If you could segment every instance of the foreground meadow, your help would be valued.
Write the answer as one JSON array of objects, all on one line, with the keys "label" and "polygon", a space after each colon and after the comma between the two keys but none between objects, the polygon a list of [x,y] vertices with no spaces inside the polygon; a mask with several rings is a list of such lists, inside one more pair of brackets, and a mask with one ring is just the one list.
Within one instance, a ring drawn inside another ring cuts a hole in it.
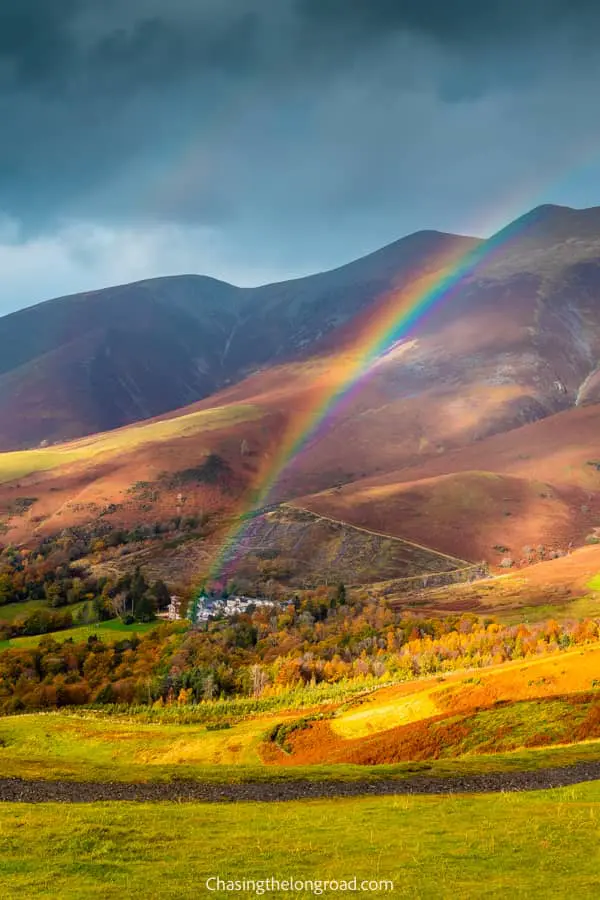
[{"label": "foreground meadow", "polygon": [[[595,898],[600,894],[600,783],[594,782],[572,788],[526,794],[436,797],[369,798],[278,803],[200,804],[154,804],[110,803],[83,805],[0,804],[0,874],[3,898],[38,898],[75,900],[81,897],[124,900],[135,897],[181,900],[210,896],[261,896],[260,891],[209,891],[206,880],[219,875],[223,880],[285,878],[320,881],[353,878],[394,882],[393,893],[384,886],[367,894],[374,897],[431,898],[537,898],[560,897]],[[316,896],[309,888],[286,894],[299,898]],[[286,896],[266,890],[262,897]],[[322,896],[336,896],[335,892],[324,890]]]}]

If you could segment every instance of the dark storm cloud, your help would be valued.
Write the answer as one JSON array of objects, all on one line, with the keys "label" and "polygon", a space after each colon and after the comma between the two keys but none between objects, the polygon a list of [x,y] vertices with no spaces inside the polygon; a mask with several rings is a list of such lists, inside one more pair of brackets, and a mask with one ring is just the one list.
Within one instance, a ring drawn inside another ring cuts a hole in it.
[{"label": "dark storm cloud", "polygon": [[[16,232],[25,240],[50,235],[78,220],[114,230],[141,227],[142,222],[215,230],[222,250],[219,275],[226,275],[228,259],[233,280],[238,272],[293,271],[337,263],[422,226],[463,229],[476,224],[481,209],[499,204],[506,194],[568,167],[574,151],[596,139],[592,108],[599,71],[595,39],[600,13],[597,0],[503,0],[168,0],[6,0],[0,7],[0,242]],[[84,256],[95,252],[87,237]]]},{"label": "dark storm cloud", "polygon": [[504,34],[513,37],[522,36],[538,29],[546,31],[571,23],[584,24],[584,19],[597,14],[597,0],[498,0],[451,0],[366,0],[362,2],[348,2],[344,0],[299,0],[298,7],[302,15],[316,27],[326,24],[333,27],[360,29],[362,34],[388,32],[392,30],[419,31],[443,42],[450,41],[465,44],[473,40],[496,41]]},{"label": "dark storm cloud", "polygon": [[[582,23],[597,9],[596,3],[565,3],[561,0],[506,0],[500,4],[470,0],[298,0],[172,0],[168,5],[154,0],[106,0],[102,5],[88,0],[11,0],[0,8],[0,110],[9,129],[0,147],[0,186],[7,211],[25,215],[28,207],[39,212],[63,198],[66,203],[136,160],[143,167],[204,128],[210,145],[214,116],[223,104],[242,108],[241,97],[256,106],[259,119],[269,102],[289,130],[285,104],[305,129],[302,112],[336,81],[340,92],[362,80],[380,90],[380,100],[428,82],[445,101],[477,96],[492,86],[534,74],[540,62],[534,49],[540,34]],[[489,55],[489,45],[505,50],[508,37],[514,49],[520,42],[535,41],[527,54]],[[318,135],[299,132],[296,137],[318,154]],[[435,42],[419,49],[418,38]]]},{"label": "dark storm cloud", "polygon": [[38,84],[43,89],[71,84],[80,77],[91,92],[112,86],[130,87],[158,80],[173,80],[195,72],[222,70],[233,74],[299,67],[307,79],[312,74],[306,64],[306,54],[314,59],[315,51],[323,52],[323,61],[337,67],[341,61],[370,50],[373,41],[388,39],[396,33],[423,34],[443,45],[469,47],[493,44],[509,39],[512,43],[573,26],[584,35],[600,16],[597,0],[506,0],[483,3],[479,0],[289,0],[173,0],[168,4],[148,0],[106,1],[101,4],[86,0],[8,0],[0,9],[0,59],[3,65],[4,86]]},{"label": "dark storm cloud", "polygon": [[176,79],[195,69],[207,69],[212,66],[236,69],[250,50],[256,17],[253,12],[240,9],[238,14],[218,15],[200,15],[202,4],[181,4],[170,13],[151,2],[134,2],[128,5],[133,15],[124,15],[118,5],[109,0],[99,7],[90,2],[70,0],[14,0],[14,5],[0,8],[0,58],[3,64],[3,87],[30,87],[36,84],[40,90],[68,90],[79,86],[91,93],[117,86],[130,88],[159,79]]}]

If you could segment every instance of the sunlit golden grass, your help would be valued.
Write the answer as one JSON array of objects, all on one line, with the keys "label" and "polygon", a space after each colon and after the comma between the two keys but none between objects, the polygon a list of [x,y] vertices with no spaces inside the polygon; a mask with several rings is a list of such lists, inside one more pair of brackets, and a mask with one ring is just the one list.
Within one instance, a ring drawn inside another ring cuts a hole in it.
[{"label": "sunlit golden grass", "polygon": [[466,712],[477,707],[487,706],[499,701],[523,700],[588,690],[596,679],[600,679],[600,644],[593,644],[550,656],[526,658],[463,674],[451,673],[440,679],[429,679],[426,687],[420,681],[382,689],[366,698],[360,705],[355,704],[332,720],[330,726],[334,732],[345,739],[358,738],[399,726],[414,723],[443,713]]},{"label": "sunlit golden grass", "polygon": [[360,738],[375,732],[386,730],[393,727],[426,719],[439,714],[439,710],[431,696],[433,690],[431,688],[389,700],[379,699],[377,694],[373,695],[372,701],[368,701],[358,709],[344,712],[330,722],[333,731],[347,739]]},{"label": "sunlit golden grass", "polygon": [[102,456],[107,456],[131,450],[143,444],[159,442],[172,438],[213,431],[257,418],[262,413],[257,406],[239,404],[197,411],[168,419],[138,424],[51,447],[0,453],[0,482],[5,482],[39,471],[46,471],[65,465],[81,462],[88,462]]}]

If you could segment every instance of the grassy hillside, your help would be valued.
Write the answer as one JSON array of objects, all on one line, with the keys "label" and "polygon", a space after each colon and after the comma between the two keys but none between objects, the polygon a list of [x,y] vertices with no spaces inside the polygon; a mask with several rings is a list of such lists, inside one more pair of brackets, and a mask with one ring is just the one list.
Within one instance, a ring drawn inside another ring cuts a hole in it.
[{"label": "grassy hillside", "polygon": [[[16,637],[0,642],[0,649],[13,648],[29,648],[37,646],[41,640],[50,636],[56,641],[60,643],[67,640],[82,641],[87,640],[88,636],[96,635],[100,638],[111,638],[118,639],[121,635],[134,634],[141,635],[157,627],[157,623],[143,623],[137,622],[127,625],[119,619],[115,619],[98,623],[78,626],[47,634]],[[75,604],[73,609],[80,607],[85,604]],[[30,604],[21,604],[25,606]]]},{"label": "grassy hillside", "polygon": [[503,703],[554,697],[560,695],[587,691],[600,685],[594,684],[600,673],[600,646],[595,644],[544,657],[530,657],[485,669],[448,675],[386,688],[343,711],[331,722],[332,729],[343,738],[359,738],[400,725],[414,723],[443,714],[447,716],[466,713]]},{"label": "grassy hillside", "polygon": [[[463,421],[468,412],[481,432],[491,407],[505,402],[506,385],[485,387],[484,405],[472,404],[465,395],[449,420],[440,413],[456,402],[447,396],[405,392],[400,384],[393,399],[384,397],[398,365],[400,382],[426,363],[435,346],[423,337],[383,360],[381,373],[352,396],[350,407],[331,419],[329,428],[303,451],[278,484],[275,498],[297,498],[298,505],[343,522],[396,536],[457,558],[500,565],[506,558],[519,567],[546,557],[593,539],[600,515],[600,475],[595,463],[597,407],[572,409],[497,436],[473,438]],[[182,511],[235,514],[243,488],[269,473],[269,460],[297,411],[304,413],[331,388],[327,375],[332,358],[322,357],[262,371],[208,401],[169,416],[60,445],[0,455],[0,503],[7,542],[33,541],[39,536],[98,521],[99,515],[116,528],[166,520]],[[168,490],[160,475],[192,470],[210,451],[220,454],[235,474],[236,490],[227,495],[216,486],[186,485],[185,510],[178,509],[178,489]],[[402,576],[428,570],[432,555],[421,570],[419,558],[397,563],[392,554],[383,569],[364,581]],[[326,541],[330,551],[322,558],[297,558],[300,580],[322,563],[324,578],[336,563],[335,542]],[[138,483],[148,483],[147,496],[136,498],[131,489]],[[182,553],[181,566],[194,555]],[[358,556],[370,556],[367,545]]]},{"label": "grassy hillside", "polygon": [[200,410],[161,420],[152,421],[56,446],[46,448],[0,453],[0,482],[6,482],[38,472],[43,472],[78,463],[91,463],[99,457],[108,458],[127,452],[146,444],[158,443],[173,438],[203,433],[250,420],[258,415],[258,411],[251,406],[235,406]]},{"label": "grassy hillside", "polygon": [[493,578],[471,583],[460,583],[440,588],[430,588],[425,592],[409,594],[395,590],[393,583],[377,585],[378,596],[384,596],[397,608],[418,608],[420,612],[441,615],[471,611],[479,615],[490,615],[508,624],[533,623],[553,618],[562,621],[600,616],[600,582],[598,574],[600,567],[600,544],[591,544],[559,558],[535,562],[525,567],[497,573]]},{"label": "grassy hillside", "polygon": [[[48,604],[46,600],[27,600],[27,601],[4,604],[0,608],[0,622],[13,622],[21,617],[25,617],[37,610],[48,609]],[[85,603],[83,600],[82,602],[69,604],[68,610],[74,617]]]},{"label": "grassy hillside", "polygon": [[[461,471],[412,480],[410,470],[362,480],[301,499],[299,503],[318,513],[369,528],[390,532],[414,541],[426,542],[440,551],[474,561],[484,559],[497,566],[506,560],[512,566],[526,565],[537,559],[538,547],[544,548],[542,559],[582,544],[600,520],[600,479],[595,471],[592,476],[595,483],[593,492],[568,483],[568,478],[557,474],[553,483],[490,471]],[[582,467],[583,474],[587,474],[591,467]]]}]

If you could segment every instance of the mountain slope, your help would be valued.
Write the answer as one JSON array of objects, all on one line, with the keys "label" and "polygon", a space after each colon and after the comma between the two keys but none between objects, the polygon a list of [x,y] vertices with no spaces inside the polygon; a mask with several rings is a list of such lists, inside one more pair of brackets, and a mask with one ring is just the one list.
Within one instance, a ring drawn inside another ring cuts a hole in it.
[{"label": "mountain slope", "polygon": [[600,211],[543,206],[522,217],[486,242],[432,232],[419,232],[334,271],[248,290],[197,275],[155,279],[49,301],[0,319],[0,449],[27,447],[105,430],[164,413],[207,396],[254,371],[289,359],[335,349],[356,333],[389,293],[410,283],[416,275],[453,255],[457,259],[478,246],[480,261],[416,328],[421,347],[389,381],[403,394],[429,386],[464,383],[471,375],[486,383],[517,385],[497,428],[565,409],[574,403],[594,402],[598,398],[600,351]]},{"label": "mountain slope", "polygon": [[476,244],[474,239],[421,231],[364,258],[330,272],[253,289],[244,289],[201,276],[166,277],[53,300],[0,318],[0,450],[34,446],[42,441],[52,442],[110,429],[172,410],[206,396],[231,381],[272,362],[307,352],[399,281],[406,280],[441,254],[455,250],[458,255]]}]

